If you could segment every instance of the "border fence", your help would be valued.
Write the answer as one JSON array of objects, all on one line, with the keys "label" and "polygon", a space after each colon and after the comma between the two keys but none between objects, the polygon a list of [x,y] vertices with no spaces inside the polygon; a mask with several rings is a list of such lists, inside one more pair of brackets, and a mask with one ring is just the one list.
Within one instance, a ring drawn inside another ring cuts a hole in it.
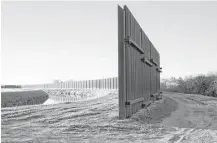
[{"label": "border fence", "polygon": [[156,99],[160,98],[160,73],[162,68],[160,66],[160,55],[154,46],[140,26],[126,5],[123,9],[118,5],[118,77],[109,78],[103,79],[92,80],[76,81],[64,82],[47,84],[29,85],[25,85],[21,87],[26,88],[38,88],[47,89],[51,88],[70,89],[117,89],[119,93],[119,118],[122,119],[127,118],[142,108],[149,106],[152,99]]},{"label": "border fence", "polygon": [[60,82],[45,84],[25,85],[22,85],[22,88],[28,88],[45,89],[53,88],[66,89],[118,89],[118,77],[112,77],[114,78],[98,79],[94,80],[90,80],[72,81]]},{"label": "border fence", "polygon": [[119,118],[127,118],[140,109],[149,105],[150,105],[150,101],[153,96],[157,98],[160,94],[160,74],[161,70],[160,65],[160,55],[146,35],[135,18],[130,11],[125,5],[123,9],[118,5],[118,66],[119,88]]}]

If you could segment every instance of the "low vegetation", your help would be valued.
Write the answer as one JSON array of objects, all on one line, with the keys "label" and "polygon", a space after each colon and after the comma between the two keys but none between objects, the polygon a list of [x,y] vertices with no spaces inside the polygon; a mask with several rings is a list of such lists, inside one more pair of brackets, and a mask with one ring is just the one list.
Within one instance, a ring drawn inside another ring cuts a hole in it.
[{"label": "low vegetation", "polygon": [[41,90],[36,90],[32,91],[25,91],[9,92],[1,92],[1,107],[12,107],[17,106],[28,105],[41,104],[45,102],[48,98],[48,94],[45,92]]},{"label": "low vegetation", "polygon": [[190,76],[183,78],[175,78],[173,77],[169,79],[162,79],[161,82],[161,90],[164,91],[177,92],[193,94],[199,94],[209,96],[217,97],[217,73],[209,73],[211,74],[204,75]]},{"label": "low vegetation", "polygon": [[1,88],[22,88],[21,85],[1,85]]}]

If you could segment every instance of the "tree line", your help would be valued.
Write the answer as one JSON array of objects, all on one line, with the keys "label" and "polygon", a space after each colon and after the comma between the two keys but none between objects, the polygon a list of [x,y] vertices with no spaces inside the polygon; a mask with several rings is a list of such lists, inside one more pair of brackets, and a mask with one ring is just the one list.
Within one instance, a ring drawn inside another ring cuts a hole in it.
[{"label": "tree line", "polygon": [[161,82],[161,90],[164,91],[177,92],[193,94],[199,94],[209,96],[217,97],[217,73],[212,73],[205,75],[203,74],[195,76],[188,76],[184,78],[178,77],[180,78],[175,78],[173,77],[169,79],[162,79]]},{"label": "tree line", "polygon": [[1,85],[1,88],[22,88],[21,85]]}]

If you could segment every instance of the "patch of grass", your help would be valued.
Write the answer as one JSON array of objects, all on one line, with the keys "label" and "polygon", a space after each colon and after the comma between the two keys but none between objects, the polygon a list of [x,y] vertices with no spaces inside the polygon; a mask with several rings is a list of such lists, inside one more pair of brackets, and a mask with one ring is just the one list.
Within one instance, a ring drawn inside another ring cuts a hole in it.
[{"label": "patch of grass", "polygon": [[48,98],[48,94],[41,90],[36,90],[32,91],[25,91],[9,92],[2,92],[1,95],[1,107],[11,107],[15,106],[28,105],[41,104],[45,102]]}]

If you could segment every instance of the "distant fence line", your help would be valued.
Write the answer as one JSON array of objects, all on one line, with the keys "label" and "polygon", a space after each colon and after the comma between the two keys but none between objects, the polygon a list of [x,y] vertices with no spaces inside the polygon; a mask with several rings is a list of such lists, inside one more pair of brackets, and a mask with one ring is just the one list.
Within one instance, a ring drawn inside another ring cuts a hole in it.
[{"label": "distant fence line", "polygon": [[90,80],[72,81],[55,83],[43,84],[22,85],[22,88],[33,88],[47,89],[51,88],[68,89],[118,89],[118,77],[112,77],[114,78],[98,79],[94,80]]}]

